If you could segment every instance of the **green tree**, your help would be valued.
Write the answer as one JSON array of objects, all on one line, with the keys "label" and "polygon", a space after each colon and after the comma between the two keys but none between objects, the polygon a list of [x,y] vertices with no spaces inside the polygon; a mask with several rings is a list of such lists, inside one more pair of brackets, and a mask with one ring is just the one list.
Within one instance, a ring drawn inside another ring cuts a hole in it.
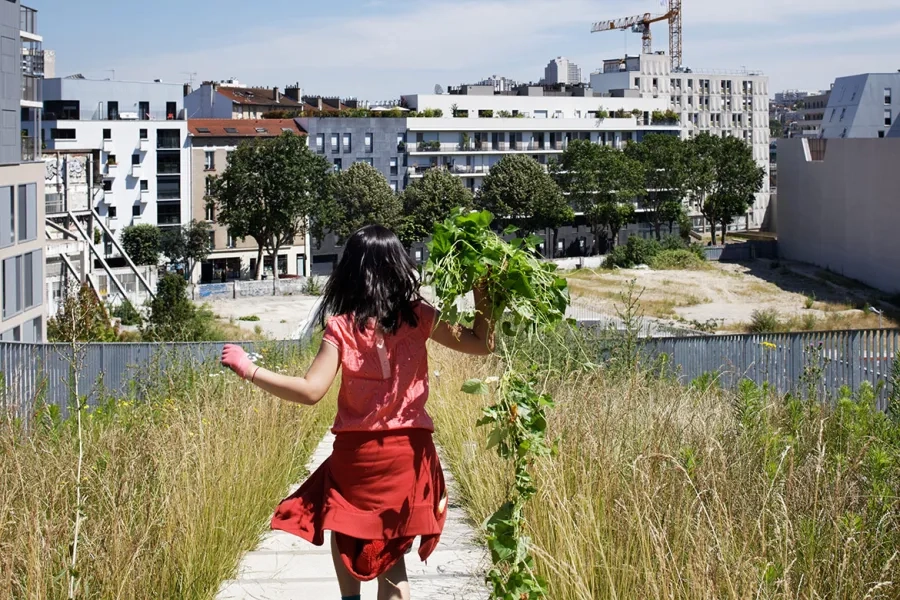
[{"label": "green tree", "polygon": [[366,163],[358,162],[338,175],[334,188],[334,201],[331,218],[327,221],[328,229],[342,241],[347,239],[353,232],[366,225],[378,224],[398,232],[402,221],[402,204],[397,194],[392,191],[387,181],[379,171]]},{"label": "green tree", "polygon": [[310,151],[304,138],[287,132],[276,138],[259,138],[241,144],[232,154],[225,172],[220,176],[211,180],[207,203],[215,206],[218,222],[228,228],[231,235],[238,238],[251,237],[258,243],[256,278],[261,278],[264,251],[268,252],[276,265],[279,250],[310,230],[315,237],[322,238],[324,224],[334,218],[333,211],[337,208],[332,195],[333,179],[331,167],[325,158]]},{"label": "green tree", "polygon": [[143,339],[150,341],[202,341],[209,337],[209,324],[207,320],[200,318],[199,311],[187,296],[187,283],[184,278],[176,274],[168,274],[159,280],[156,297],[151,301],[149,315],[141,332]]},{"label": "green tree", "polygon": [[179,228],[169,228],[162,232],[160,246],[162,253],[166,255],[172,263],[184,264],[186,273],[191,273],[197,263],[204,262],[211,251],[209,234],[213,231],[211,225],[204,221],[192,221],[188,224]]},{"label": "green tree", "polygon": [[784,127],[782,123],[777,119],[771,119],[769,124],[770,130],[770,138],[779,138],[783,137],[784,133]]},{"label": "green tree", "polygon": [[507,155],[491,168],[475,201],[477,206],[514,223],[527,234],[546,228],[556,229],[562,225],[574,219],[574,214],[558,185],[537,161],[526,155]]},{"label": "green tree", "polygon": [[677,135],[649,134],[639,143],[630,143],[625,149],[626,155],[642,163],[644,175],[642,206],[646,209],[651,222],[654,226],[657,240],[661,240],[661,226],[666,216],[666,202],[682,202],[687,184],[687,176],[685,143]]},{"label": "green tree", "polygon": [[160,231],[157,226],[150,224],[130,225],[123,230],[121,240],[122,247],[135,264],[139,266],[150,265],[155,265],[159,263],[160,245]]},{"label": "green tree", "polygon": [[49,342],[115,342],[118,338],[118,333],[112,325],[109,314],[89,285],[85,284],[76,289],[68,290],[55,316],[48,321],[47,336]]},{"label": "green tree", "polygon": [[443,168],[435,168],[426,171],[423,178],[415,180],[404,190],[400,197],[404,216],[403,223],[400,229],[400,238],[407,247],[428,237],[431,233],[435,223],[442,222],[449,216],[453,209],[458,207],[468,209],[473,206],[473,197],[470,191],[463,185],[462,180]]},{"label": "green tree", "polygon": [[716,203],[707,201],[715,188],[716,182],[718,154],[720,150],[722,138],[704,132],[690,140],[686,143],[687,189],[706,220],[710,223],[712,232],[712,243],[716,245],[716,226],[719,217]]},{"label": "green tree", "polygon": [[586,140],[574,140],[568,145],[555,172],[556,179],[578,209],[582,211],[590,224],[598,247],[601,225],[608,229],[611,242],[614,246],[620,230],[633,220],[635,212],[632,199],[643,193],[642,185],[644,176],[641,163],[611,147],[592,143]]},{"label": "green tree", "polygon": [[722,229],[722,241],[724,244],[728,225],[738,217],[745,215],[753,205],[755,196],[762,188],[765,177],[765,169],[758,165],[753,156],[752,147],[741,139],[729,136],[721,139],[721,145],[717,157],[715,190],[709,200],[717,205],[716,210]]}]

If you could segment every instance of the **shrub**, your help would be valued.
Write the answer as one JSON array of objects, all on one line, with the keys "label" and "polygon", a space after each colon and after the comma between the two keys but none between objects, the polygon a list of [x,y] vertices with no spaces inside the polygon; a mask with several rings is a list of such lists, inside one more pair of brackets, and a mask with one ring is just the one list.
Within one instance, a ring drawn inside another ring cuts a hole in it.
[{"label": "shrub", "polygon": [[215,326],[215,316],[208,310],[196,307],[187,297],[187,283],[182,276],[175,274],[168,274],[159,281],[156,298],[150,303],[150,312],[146,325],[142,330],[142,336],[149,341],[177,341],[181,342],[212,341],[220,339],[222,334]]},{"label": "shrub", "polygon": [[771,333],[779,331],[782,326],[779,313],[772,309],[755,310],[751,315],[751,320],[749,330],[752,333]]},{"label": "shrub", "polygon": [[250,315],[248,316],[239,317],[238,319],[239,321],[252,322],[256,322],[261,321],[259,317],[255,315]]},{"label": "shrub", "polygon": [[85,284],[68,292],[60,305],[56,316],[49,320],[47,333],[48,341],[53,342],[112,342],[116,341],[118,334],[116,330],[112,325],[109,315],[106,309],[89,286]]},{"label": "shrub", "polygon": [[135,264],[141,266],[158,264],[159,260],[161,237],[160,229],[156,226],[151,224],[138,224],[124,228],[121,238],[122,247]]},{"label": "shrub", "polygon": [[606,267],[611,268],[617,267],[622,268],[632,268],[637,265],[644,264],[648,264],[653,257],[661,251],[661,247],[660,243],[653,239],[646,239],[639,236],[631,236],[625,245],[616,247],[607,257],[604,263]]},{"label": "shrub", "polygon": [[811,293],[806,295],[804,305],[807,310],[812,309],[816,300],[815,293]]},{"label": "shrub", "polygon": [[702,269],[706,266],[704,261],[697,257],[695,253],[685,249],[680,249],[676,250],[664,250],[650,259],[649,266],[655,270],[697,270]]},{"label": "shrub", "polygon": [[142,324],[143,318],[139,311],[134,307],[132,303],[126,300],[118,305],[113,307],[110,313],[112,316],[119,319],[123,325],[133,326]]}]

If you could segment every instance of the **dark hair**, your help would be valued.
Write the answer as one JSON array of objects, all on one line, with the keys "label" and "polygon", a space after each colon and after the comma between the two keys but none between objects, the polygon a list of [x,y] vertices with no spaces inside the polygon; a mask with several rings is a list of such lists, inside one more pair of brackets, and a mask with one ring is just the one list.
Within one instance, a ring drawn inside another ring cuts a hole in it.
[{"label": "dark hair", "polygon": [[405,323],[414,328],[419,324],[412,305],[421,299],[419,291],[420,286],[415,265],[394,233],[381,225],[370,225],[360,229],[349,237],[340,261],[326,284],[321,302],[316,317],[324,326],[327,315],[350,315],[359,331],[364,331],[370,319],[374,319],[386,333],[394,333]]}]

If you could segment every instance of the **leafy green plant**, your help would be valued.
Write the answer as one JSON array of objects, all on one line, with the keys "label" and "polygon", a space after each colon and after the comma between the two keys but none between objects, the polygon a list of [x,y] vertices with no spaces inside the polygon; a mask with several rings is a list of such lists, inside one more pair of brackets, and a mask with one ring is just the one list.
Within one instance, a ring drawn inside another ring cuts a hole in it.
[{"label": "leafy green plant", "polygon": [[661,244],[655,240],[651,239],[646,239],[639,236],[631,236],[625,245],[618,246],[609,253],[604,262],[605,268],[632,268],[637,265],[644,264],[648,264],[662,249]]},{"label": "leafy green plant", "polygon": [[[448,219],[436,225],[429,248],[429,261],[425,267],[426,281],[433,287],[438,308],[451,324],[472,319],[474,314],[458,309],[460,300],[477,285],[483,288],[491,302],[493,320],[507,319],[503,324],[504,333],[514,339],[523,333],[551,329],[562,322],[570,299],[566,281],[555,274],[555,266],[537,260],[535,249],[540,237],[519,238],[507,243],[491,229],[492,216],[489,212],[469,213],[457,208]],[[553,449],[546,439],[547,421],[546,410],[554,405],[552,397],[540,392],[535,365],[526,373],[519,372],[516,361],[505,344],[504,374],[498,378],[497,402],[484,410],[478,426],[490,426],[489,444],[502,459],[512,462],[515,484],[506,501],[483,525],[493,564],[487,575],[495,599],[538,599],[546,596],[546,581],[536,575],[529,539],[524,535],[526,503],[537,493],[531,471],[537,458],[551,454]],[[473,379],[463,384],[463,391],[472,394],[489,394],[489,382]],[[514,233],[510,227],[504,234]]]},{"label": "leafy green plant", "polygon": [[239,321],[250,322],[256,322],[260,321],[260,318],[256,315],[250,315],[248,316],[243,316],[238,318]]},{"label": "leafy green plant", "polygon": [[804,307],[808,310],[812,309],[816,301],[816,297],[814,293],[810,293],[805,296]]},{"label": "leafy green plant", "polygon": [[697,270],[706,268],[707,264],[694,253],[685,249],[679,249],[677,250],[664,250],[650,259],[649,266],[655,270]]},{"label": "leafy green plant", "polygon": [[762,309],[753,311],[751,315],[751,321],[749,327],[750,333],[767,333],[776,332],[781,329],[781,320],[778,312],[772,309]]},{"label": "leafy green plant", "polygon": [[322,294],[322,287],[316,277],[312,276],[307,278],[303,286],[302,291],[303,295],[314,296],[318,296]]},{"label": "leafy green plant", "polygon": [[110,312],[111,316],[118,318],[123,325],[132,326],[141,325],[143,321],[143,318],[140,312],[136,309],[132,303],[126,300],[121,303],[113,307]]}]

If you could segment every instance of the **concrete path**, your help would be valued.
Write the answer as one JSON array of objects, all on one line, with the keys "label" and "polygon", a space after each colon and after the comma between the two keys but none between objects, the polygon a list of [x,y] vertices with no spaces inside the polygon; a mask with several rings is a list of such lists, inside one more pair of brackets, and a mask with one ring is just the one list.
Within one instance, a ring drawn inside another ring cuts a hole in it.
[{"label": "concrete path", "polygon": [[[336,600],[340,598],[340,592],[335,578],[328,539],[323,547],[317,547],[295,536],[279,531],[269,531],[256,549],[244,556],[239,566],[237,578],[223,582],[216,600]],[[417,553],[418,539],[406,560],[413,598],[436,600],[480,600],[489,597],[484,581],[484,574],[488,559],[485,550],[475,543],[473,530],[467,522],[463,509],[455,501],[455,483],[449,470],[444,471],[450,491],[450,503],[447,523],[439,545],[426,564],[420,563]],[[310,472],[314,471],[330,454],[334,437],[330,433],[320,443],[310,461]],[[376,597],[377,582],[363,583],[363,599]]]}]

